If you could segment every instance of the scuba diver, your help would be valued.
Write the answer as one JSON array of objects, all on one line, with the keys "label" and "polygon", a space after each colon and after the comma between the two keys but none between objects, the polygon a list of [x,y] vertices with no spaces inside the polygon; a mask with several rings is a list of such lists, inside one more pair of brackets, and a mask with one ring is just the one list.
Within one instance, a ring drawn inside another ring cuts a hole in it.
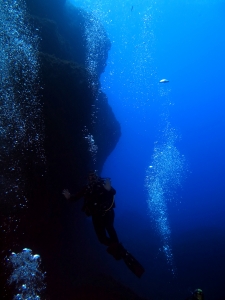
[{"label": "scuba diver", "polygon": [[199,289],[195,289],[191,297],[190,297],[185,300],[204,300],[204,295],[202,290],[198,288]]},{"label": "scuba diver", "polygon": [[82,210],[85,212],[88,217],[91,216],[93,225],[97,236],[99,241],[107,247],[107,252],[113,256],[117,260],[123,259],[128,267],[134,272],[136,276],[140,277],[144,273],[144,269],[139,263],[122,245],[119,241],[116,231],[114,227],[114,215],[115,201],[114,197],[117,191],[111,186],[110,178],[103,178],[99,177],[95,171],[90,171],[88,175],[88,182],[80,191],[75,194],[71,194],[67,189],[64,189],[62,193],[66,199],[68,199],[76,201],[84,197],[84,202]]}]

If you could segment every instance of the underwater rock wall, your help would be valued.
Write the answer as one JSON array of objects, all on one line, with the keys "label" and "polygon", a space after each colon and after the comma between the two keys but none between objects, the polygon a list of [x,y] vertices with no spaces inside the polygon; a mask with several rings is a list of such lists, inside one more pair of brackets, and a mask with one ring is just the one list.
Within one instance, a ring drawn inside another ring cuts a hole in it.
[{"label": "underwater rock wall", "polygon": [[[99,44],[101,54],[98,58],[96,76],[90,75],[86,69],[86,43],[84,31],[85,24],[89,15],[85,12],[68,5],[64,7],[65,1],[54,1],[54,8],[50,13],[48,8],[52,6],[52,1],[26,1],[31,13],[30,20],[34,27],[39,29],[41,38],[40,43],[41,78],[43,86],[43,98],[46,126],[47,142],[51,148],[48,138],[53,135],[57,135],[63,133],[62,141],[66,146],[65,135],[73,134],[66,140],[71,142],[66,145],[72,148],[73,141],[78,146],[71,150],[74,153],[79,150],[84,157],[85,147],[88,151],[87,143],[85,143],[84,136],[88,134],[92,135],[98,148],[96,155],[96,164],[89,161],[94,159],[89,153],[85,155],[86,161],[83,165],[86,173],[86,168],[94,168],[100,171],[108,155],[112,152],[118,141],[121,133],[119,124],[115,117],[111,108],[108,104],[107,98],[105,94],[99,90],[100,85],[99,78],[106,65],[109,50],[111,45],[106,33],[104,37],[104,48]],[[52,119],[54,113],[58,113],[54,117],[57,124],[53,125],[54,121]],[[59,130],[53,127],[58,125]],[[45,18],[49,14],[51,18]],[[69,127],[62,129],[64,125]],[[36,9],[40,6],[42,9]],[[52,148],[51,153],[54,152]]]},{"label": "underwater rock wall", "polygon": [[[59,285],[63,291],[63,285],[66,281],[66,275],[63,279],[59,264],[64,252],[63,238],[67,215],[68,205],[62,195],[62,189],[67,188],[74,192],[81,186],[86,179],[87,172],[91,167],[100,171],[108,155],[112,152],[120,137],[120,126],[114,115],[112,110],[108,103],[106,95],[99,91],[99,77],[105,67],[110,43],[105,35],[105,48],[101,50],[102,54],[97,64],[97,73],[95,77],[91,77],[85,67],[86,42],[84,36],[84,18],[89,17],[86,13],[71,7],[65,8],[65,0],[26,0],[28,11],[27,20],[31,25],[34,31],[38,32],[39,40],[40,85],[35,92],[41,98],[44,129],[44,138],[45,162],[39,165],[32,153],[26,152],[26,166],[23,175],[26,181],[24,194],[27,200],[27,208],[22,211],[11,211],[10,205],[1,202],[1,223],[7,224],[8,220],[15,218],[19,220],[19,224],[15,230],[8,228],[0,237],[2,242],[1,261],[12,251],[20,251],[27,246],[41,255],[44,270],[47,271],[47,290],[51,297],[53,289],[56,296]],[[13,293],[8,286],[4,287],[8,276],[5,266],[2,263],[0,299],[12,299]],[[84,216],[80,213],[79,219],[83,220]]]}]

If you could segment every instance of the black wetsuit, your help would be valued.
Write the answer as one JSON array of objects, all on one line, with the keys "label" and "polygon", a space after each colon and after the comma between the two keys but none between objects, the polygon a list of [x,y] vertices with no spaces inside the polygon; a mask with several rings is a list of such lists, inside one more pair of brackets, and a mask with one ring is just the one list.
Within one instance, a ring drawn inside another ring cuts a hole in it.
[{"label": "black wetsuit", "polygon": [[84,199],[83,211],[89,216],[92,216],[92,220],[94,228],[98,238],[101,243],[107,246],[106,251],[111,255],[117,260],[123,259],[127,266],[136,276],[140,278],[145,271],[141,264],[128,252],[118,240],[117,234],[114,228],[114,209],[115,205],[114,200],[114,195],[116,194],[116,190],[112,187],[109,191],[104,188],[105,180],[101,178],[97,178],[96,180],[83,187],[77,194],[71,195],[71,199],[78,200],[83,197]]},{"label": "black wetsuit", "polygon": [[[112,186],[109,192],[104,187],[105,180],[101,178],[99,178],[92,183],[88,184],[81,189],[77,194],[71,196],[71,200],[78,200],[83,197],[84,199],[83,211],[89,216],[92,216],[92,220],[95,231],[100,242],[105,245],[108,246],[114,243],[118,243],[118,239],[117,234],[114,228],[114,209],[115,205],[114,200],[114,196],[116,193],[116,191]],[[107,237],[106,231],[109,235]]]}]

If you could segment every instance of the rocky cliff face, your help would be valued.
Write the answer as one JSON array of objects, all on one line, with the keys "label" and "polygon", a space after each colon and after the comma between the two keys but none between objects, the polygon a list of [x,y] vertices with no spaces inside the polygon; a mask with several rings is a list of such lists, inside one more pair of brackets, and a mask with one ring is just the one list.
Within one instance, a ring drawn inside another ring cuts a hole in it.
[{"label": "rocky cliff face", "polygon": [[[44,1],[32,1],[26,0],[31,14],[30,20],[34,27],[38,28],[41,38],[40,43],[41,79],[43,87],[43,100],[45,116],[46,132],[46,142],[47,160],[49,163],[49,167],[54,166],[50,162],[56,155],[58,164],[63,159],[65,166],[65,156],[69,163],[64,170],[75,174],[79,173],[83,176],[89,168],[94,168],[100,171],[105,160],[114,148],[120,136],[120,126],[115,117],[104,93],[97,91],[99,88],[99,76],[104,71],[110,46],[110,43],[102,27],[100,33],[104,32],[99,45],[101,55],[96,58],[96,62],[97,67],[95,77],[86,70],[87,58],[87,45],[85,37],[85,25],[88,21],[89,15],[82,11],[73,7],[65,6],[65,1]],[[86,136],[93,136],[93,142],[99,149],[94,153],[90,153],[90,141]],[[98,45],[97,39],[94,46]],[[93,164],[93,154],[95,160]]]},{"label": "rocky cliff face", "polygon": [[[115,117],[104,93],[97,91],[99,86],[99,77],[105,66],[110,43],[106,35],[104,37],[104,49],[101,49],[101,55],[96,63],[98,67],[96,76],[91,76],[86,69],[86,56],[85,23],[89,17],[86,13],[71,7],[64,8],[64,1],[39,1],[27,2],[31,13],[30,20],[34,27],[39,29],[41,38],[40,43],[40,61],[41,65],[40,76],[43,88],[42,93],[42,98],[44,109],[45,137],[45,144],[47,167],[46,175],[47,181],[39,189],[42,193],[46,191],[46,196],[40,195],[36,196],[30,209],[31,224],[28,236],[32,236],[33,244],[41,245],[40,250],[44,253],[43,258],[48,269],[48,283],[49,291],[54,289],[56,280],[62,282],[61,274],[57,272],[60,255],[66,255],[63,250],[64,220],[67,208],[61,194],[62,188],[68,188],[72,191],[76,191],[85,179],[87,171],[94,168],[100,171],[107,157],[115,147],[120,135],[120,126]],[[41,224],[37,231],[37,223]],[[84,215],[78,215],[81,220]],[[51,255],[53,248],[55,253]],[[97,151],[93,147],[98,147]]]},{"label": "rocky cliff face", "polygon": [[[41,255],[44,267],[48,274],[47,279],[48,290],[51,295],[53,290],[57,295],[57,283],[62,284],[62,275],[59,271],[59,263],[62,255],[65,255],[63,244],[63,237],[65,230],[68,206],[61,193],[63,188],[67,188],[75,192],[86,179],[86,175],[89,169],[96,169],[100,171],[107,157],[113,150],[120,136],[120,126],[114,115],[112,110],[108,103],[106,95],[99,90],[99,77],[105,67],[110,43],[105,33],[101,42],[101,54],[98,58],[95,76],[91,75],[86,67],[86,54],[85,23],[88,19],[88,14],[72,7],[66,9],[64,0],[26,0],[28,10],[27,20],[40,37],[39,44],[40,80],[39,95],[43,106],[44,144],[46,159],[46,165],[38,165],[33,157],[26,153],[24,172],[26,179],[26,189],[24,193],[28,201],[28,208],[21,213],[21,211],[14,212],[12,217],[10,205],[4,208],[1,222],[5,224],[14,217],[20,220],[19,229],[4,236],[4,247],[3,256],[7,255],[6,250],[20,251],[25,247],[30,248]],[[1,290],[1,295],[6,299],[12,299],[13,294]],[[76,218],[82,222],[84,217],[80,215]],[[1,280],[5,281],[4,275]]]}]

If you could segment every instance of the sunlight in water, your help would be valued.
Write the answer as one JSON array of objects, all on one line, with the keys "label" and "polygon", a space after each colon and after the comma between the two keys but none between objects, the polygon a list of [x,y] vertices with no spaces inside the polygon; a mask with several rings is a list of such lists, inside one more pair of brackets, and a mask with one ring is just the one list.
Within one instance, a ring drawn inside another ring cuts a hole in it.
[{"label": "sunlight in water", "polygon": [[[154,37],[153,22],[155,11],[155,1],[139,0],[132,6],[130,1],[116,1],[108,0],[104,1],[96,0],[89,1],[67,0],[67,2],[71,3],[78,7],[83,8],[91,14],[92,18],[86,25],[86,39],[88,44],[87,65],[89,70],[93,73],[97,69],[96,62],[101,52],[101,45],[105,38],[105,34],[103,30],[95,30],[100,27],[99,22],[104,26],[111,43],[111,48],[107,62],[107,72],[103,73],[101,79],[102,83],[102,88],[105,92],[109,91],[115,94],[120,100],[122,105],[127,106],[131,106],[137,108],[145,108],[148,103],[152,98],[153,79],[155,79],[156,71],[152,69],[152,65],[154,50]],[[122,90],[127,90],[125,96]],[[116,84],[120,82],[120,89]]]},{"label": "sunlight in water", "polygon": [[154,45],[155,38],[153,21],[157,16],[158,12],[156,3],[153,1],[136,1],[134,5],[130,5],[130,1],[116,1],[108,0],[104,1],[96,0],[87,1],[71,0],[67,0],[76,6],[84,9],[89,12],[92,17],[90,21],[86,25],[86,29],[85,33],[87,42],[87,68],[92,75],[96,74],[99,55],[104,55],[99,50],[106,37],[104,30],[99,30],[100,26],[99,20],[103,24],[111,43],[111,49],[107,63],[107,73],[102,75],[102,87],[103,91],[116,94],[116,98],[122,105],[132,107],[146,113],[150,105],[156,98],[161,110],[160,141],[155,143],[154,152],[151,165],[147,171],[145,183],[149,194],[148,201],[149,209],[162,239],[162,250],[165,254],[172,271],[174,274],[173,256],[170,241],[170,229],[167,211],[167,201],[172,198],[173,188],[180,183],[183,171],[183,166],[184,158],[179,152],[175,145],[178,136],[168,120],[170,104],[168,96],[169,91],[168,86],[160,86],[158,91],[157,69],[153,69]]},{"label": "sunlight in water", "polygon": [[[86,21],[85,25],[86,55],[86,68],[90,74],[89,78],[89,82],[96,99],[93,109],[92,116],[92,123],[94,124],[98,116],[98,100],[100,89],[107,94],[108,92],[115,93],[122,106],[128,106],[140,109],[145,110],[152,98],[152,89],[153,85],[152,78],[156,74],[152,69],[152,61],[154,36],[152,26],[154,1],[140,0],[136,1],[134,8],[129,1],[116,1],[108,0],[104,1],[98,0],[86,0],[82,1],[78,0],[67,0],[68,7],[73,5],[84,10],[83,15]],[[107,60],[107,70],[101,76],[101,87],[96,82],[96,78],[99,74],[99,68],[104,60]],[[91,156],[96,157],[97,144]],[[111,49],[108,54],[105,49],[106,44]],[[120,88],[116,85],[120,81]],[[84,128],[90,132],[90,128]],[[127,93],[124,95],[124,89]]]}]

